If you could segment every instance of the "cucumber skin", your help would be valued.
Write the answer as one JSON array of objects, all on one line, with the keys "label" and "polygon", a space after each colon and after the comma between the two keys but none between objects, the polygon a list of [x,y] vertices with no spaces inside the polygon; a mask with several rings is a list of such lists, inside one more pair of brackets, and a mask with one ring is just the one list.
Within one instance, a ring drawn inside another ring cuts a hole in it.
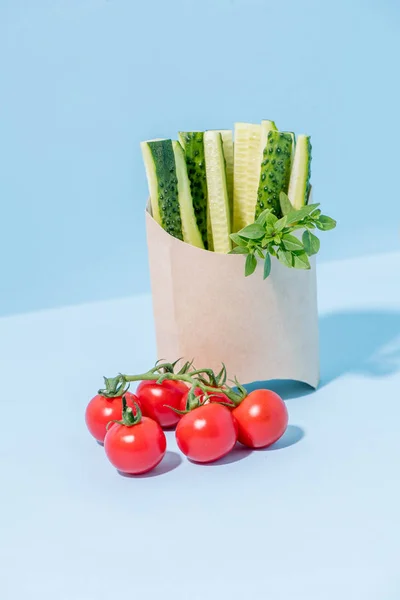
[{"label": "cucumber skin", "polygon": [[311,142],[310,137],[307,137],[307,153],[308,161],[307,180],[305,194],[305,204],[308,204],[310,193],[311,185],[310,180],[311,182],[311,170],[312,150],[312,146]]},{"label": "cucumber skin", "polygon": [[291,182],[289,182],[289,191],[293,205],[298,209],[308,204],[310,193],[311,185],[310,181],[311,177],[311,171],[312,149],[311,140],[310,136],[303,135],[299,135],[296,146],[296,151],[302,151],[302,157],[306,162],[304,173],[305,178],[303,190],[301,192],[301,198],[297,199],[298,188],[292,191],[290,186]]},{"label": "cucumber skin", "polygon": [[190,181],[188,176],[184,150],[178,141],[173,140],[172,144],[175,160],[175,165],[178,184],[177,186],[183,237],[184,242],[199,248],[204,249],[204,244],[197,224],[190,187]]},{"label": "cucumber skin", "polygon": [[229,201],[230,215],[232,221],[233,211],[233,184],[234,162],[234,151],[233,134],[232,130],[219,130],[222,138],[222,143],[225,161],[225,165],[227,185],[228,191]]},{"label": "cucumber skin", "polygon": [[[268,120],[262,120],[261,123],[261,145],[260,143],[261,150],[261,154],[263,154],[263,152],[267,144],[268,140],[268,135],[270,130],[278,131],[278,129],[274,121]],[[266,131],[267,133],[266,138],[265,135]]]},{"label": "cucumber skin", "polygon": [[162,140],[147,142],[152,156],[155,168],[158,187],[158,202],[162,227],[171,235],[183,241],[182,224],[181,220],[177,186],[178,182],[176,173],[174,153],[171,140]]},{"label": "cucumber skin", "polygon": [[263,152],[263,160],[261,164],[260,178],[255,215],[255,220],[264,209],[270,208],[279,219],[282,215],[280,206],[279,195],[281,191],[287,193],[290,176],[292,149],[293,140],[291,134],[271,130],[268,135],[268,139],[266,147]]},{"label": "cucumber skin", "polygon": [[[291,161],[291,166],[292,168],[294,158],[294,154],[296,145],[296,137],[294,132],[289,132],[291,131],[286,132],[286,131],[283,133],[288,133],[292,138],[292,142]],[[289,181],[290,183],[290,179],[289,177]]]},{"label": "cucumber skin", "polygon": [[206,250],[208,248],[207,219],[207,187],[204,152],[204,132],[179,132],[179,139],[184,151],[194,208],[197,224]]}]

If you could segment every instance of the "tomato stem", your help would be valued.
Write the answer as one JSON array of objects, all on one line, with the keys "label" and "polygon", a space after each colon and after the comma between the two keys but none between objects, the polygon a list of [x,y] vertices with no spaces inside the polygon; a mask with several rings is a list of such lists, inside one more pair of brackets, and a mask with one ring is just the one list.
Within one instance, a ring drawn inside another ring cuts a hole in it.
[{"label": "tomato stem", "polygon": [[122,420],[113,420],[107,423],[106,427],[107,431],[111,425],[115,423],[129,427],[136,425],[141,422],[142,417],[142,413],[139,405],[134,401],[135,413],[129,405],[128,407],[125,394],[122,398]]},{"label": "tomato stem", "polygon": [[155,366],[145,373],[141,373],[137,375],[125,375],[121,373],[113,378],[103,378],[107,388],[98,392],[109,397],[114,397],[119,391],[119,395],[123,395],[129,387],[129,383],[135,381],[155,381],[160,385],[165,381],[182,381],[190,386],[187,409],[190,410],[198,406],[198,401],[195,396],[195,392],[196,388],[201,390],[207,398],[210,394],[223,393],[234,406],[238,406],[247,395],[245,388],[235,378],[234,382],[238,390],[237,392],[226,384],[226,368],[224,364],[217,376],[212,369],[198,369],[190,370],[193,365],[193,361],[187,361],[177,374],[174,371],[177,361],[173,363],[165,362],[157,362]]},{"label": "tomato stem", "polygon": [[[241,403],[243,399],[247,394],[246,390],[241,385],[241,389],[239,393],[236,392],[231,388],[225,385],[224,386],[212,385],[214,386],[208,385],[191,376],[205,372],[203,371],[197,371],[191,371],[190,375],[186,374],[172,373],[163,373],[156,381],[160,384],[164,381],[182,381],[189,384],[193,389],[200,388],[202,392],[210,392],[214,394],[221,391],[236,406]],[[137,381],[145,381],[154,380],[154,372],[147,373],[143,373],[140,375],[123,375],[123,377],[126,382]]]}]

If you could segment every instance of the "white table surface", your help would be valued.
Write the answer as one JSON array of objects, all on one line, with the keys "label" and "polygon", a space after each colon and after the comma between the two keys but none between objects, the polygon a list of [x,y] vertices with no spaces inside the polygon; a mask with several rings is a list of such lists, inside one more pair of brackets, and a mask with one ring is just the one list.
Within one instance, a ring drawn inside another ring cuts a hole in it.
[{"label": "white table surface", "polygon": [[242,448],[217,465],[194,466],[178,453],[173,433],[168,433],[169,455],[153,473],[139,478],[122,477],[107,463],[102,450],[86,432],[83,417],[86,404],[102,383],[102,375],[145,371],[156,359],[150,295],[0,319],[0,358],[2,430],[0,440],[1,496],[0,531],[1,600],[118,600],[122,598],[193,600],[257,599],[358,600],[399,600],[400,587],[400,253],[319,265],[319,278],[322,384],[316,393],[301,384],[276,382],[272,385],[287,399],[290,421],[287,435],[270,450],[252,453]]}]

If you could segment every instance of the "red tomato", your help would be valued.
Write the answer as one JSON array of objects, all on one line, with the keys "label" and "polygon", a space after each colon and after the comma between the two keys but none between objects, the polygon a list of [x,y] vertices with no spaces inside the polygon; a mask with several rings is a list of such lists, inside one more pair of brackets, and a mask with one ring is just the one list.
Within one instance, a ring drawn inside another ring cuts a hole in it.
[{"label": "red tomato", "polygon": [[164,405],[171,406],[180,410],[181,400],[182,396],[187,392],[188,388],[183,382],[167,380],[158,385],[155,380],[150,381],[142,381],[139,385],[136,391],[136,395],[138,396],[143,414],[155,420],[163,427],[172,427],[176,425],[180,419],[180,415]]},{"label": "red tomato", "polygon": [[237,425],[230,410],[226,407],[220,404],[214,403],[208,403],[193,410],[183,416],[177,426],[175,434],[178,446],[183,453],[191,460],[196,462],[205,463],[214,461],[224,456],[231,451],[237,440]]},{"label": "red tomato", "polygon": [[117,470],[123,473],[131,475],[138,475],[149,471],[158,465],[164,456],[166,451],[166,437],[160,426],[156,421],[144,416],[138,423],[129,426],[117,423],[110,427],[105,437],[104,444],[105,453],[112,464]]},{"label": "red tomato", "polygon": [[[215,393],[209,392],[210,400],[212,402],[219,402],[230,403],[230,400],[221,392],[217,392]],[[183,396],[182,396],[180,404],[180,411],[186,411],[186,406],[188,395],[190,390],[188,388]],[[196,388],[194,393],[196,397],[200,397],[204,394],[200,388]]]},{"label": "red tomato", "polygon": [[[85,416],[86,425],[91,434],[98,442],[103,443],[106,433],[106,427],[109,422],[113,420],[121,420],[122,416],[122,397],[108,398],[99,394],[91,399],[86,409]],[[135,395],[127,391],[125,394],[128,406],[134,407],[134,402],[140,405],[140,403]]]},{"label": "red tomato", "polygon": [[288,414],[286,406],[281,397],[273,391],[264,389],[251,392],[232,412],[238,424],[238,441],[251,448],[261,448],[269,446],[276,442],[285,433],[288,422]]}]

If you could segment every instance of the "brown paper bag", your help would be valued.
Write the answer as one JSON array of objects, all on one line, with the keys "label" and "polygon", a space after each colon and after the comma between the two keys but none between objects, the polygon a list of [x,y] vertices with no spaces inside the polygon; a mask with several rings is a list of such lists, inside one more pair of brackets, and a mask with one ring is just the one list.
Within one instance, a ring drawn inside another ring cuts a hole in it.
[{"label": "brown paper bag", "polygon": [[146,225],[158,358],[173,361],[181,357],[187,360],[194,359],[195,368],[210,367],[218,371],[224,362],[230,378],[237,377],[241,383],[274,379],[291,379],[304,382],[316,388],[319,380],[318,322],[315,260],[311,260],[312,268],[308,271],[287,268],[273,258],[271,274],[263,281],[261,262],[254,275],[244,277],[244,256],[220,254],[198,249],[171,236],[151,217],[149,205],[146,211]]}]

